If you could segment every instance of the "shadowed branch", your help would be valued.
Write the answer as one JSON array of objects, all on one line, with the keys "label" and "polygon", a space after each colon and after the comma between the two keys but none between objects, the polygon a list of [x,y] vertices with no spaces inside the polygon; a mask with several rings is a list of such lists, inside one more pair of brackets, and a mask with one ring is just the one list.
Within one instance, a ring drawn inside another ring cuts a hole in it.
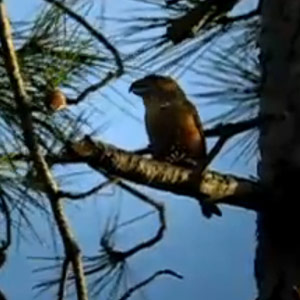
[{"label": "shadowed branch", "polygon": [[110,72],[108,72],[106,76],[104,78],[97,82],[89,86],[79,94],[77,98],[73,99],[69,98],[67,99],[67,103],[71,105],[76,104],[85,100],[87,96],[101,88],[107,85],[110,81],[116,77],[116,76],[114,73]]},{"label": "shadowed branch", "polygon": [[98,31],[82,17],[76,13],[60,1],[54,0],[43,0],[59,8],[71,18],[81,25],[93,36],[101,43],[106,47],[106,49],[110,51],[114,57],[118,70],[117,69],[116,75],[118,76],[122,74],[124,69],[123,66],[122,60],[118,51],[108,40],[105,36]]},{"label": "shadowed branch", "polygon": [[68,276],[68,269],[70,262],[71,261],[67,258],[65,258],[63,263],[62,266],[60,282],[59,281],[58,298],[56,299],[61,300],[63,300],[65,297],[65,289]]},{"label": "shadowed branch", "polygon": [[165,269],[167,270],[161,270],[154,273],[154,274],[142,281],[130,288],[118,299],[121,300],[126,300],[130,298],[133,294],[153,281],[158,277],[162,275],[168,275],[174,277],[178,279],[182,279],[184,277],[171,270]]},{"label": "shadowed branch", "polygon": [[157,211],[159,216],[160,226],[157,231],[157,232],[153,237],[146,241],[140,243],[128,250],[124,251],[116,251],[109,246],[105,239],[102,240],[102,246],[108,253],[112,253],[116,252],[119,257],[123,257],[124,260],[145,249],[153,246],[157,243],[163,238],[163,234],[166,228],[165,213],[163,204],[157,202],[140,192],[126,184],[121,181],[116,182],[120,187],[149,205],[153,207]]}]

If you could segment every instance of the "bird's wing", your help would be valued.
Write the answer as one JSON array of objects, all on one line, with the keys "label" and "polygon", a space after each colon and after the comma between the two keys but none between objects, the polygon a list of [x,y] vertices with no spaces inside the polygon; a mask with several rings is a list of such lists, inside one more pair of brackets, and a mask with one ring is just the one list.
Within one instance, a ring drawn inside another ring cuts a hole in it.
[{"label": "bird's wing", "polygon": [[186,103],[187,107],[192,113],[195,124],[201,137],[201,140],[203,144],[203,150],[206,156],[206,144],[204,132],[201,120],[196,108],[191,102],[187,101]]}]

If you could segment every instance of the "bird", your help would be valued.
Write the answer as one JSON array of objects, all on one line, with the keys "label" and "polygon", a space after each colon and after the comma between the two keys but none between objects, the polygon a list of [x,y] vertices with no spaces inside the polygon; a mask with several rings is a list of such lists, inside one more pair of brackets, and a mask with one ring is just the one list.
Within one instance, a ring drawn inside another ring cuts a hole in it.
[{"label": "bird", "polygon": [[155,159],[166,161],[179,166],[188,167],[195,167],[200,165],[206,158],[207,154],[205,138],[202,123],[195,107],[187,98],[177,82],[170,77],[151,74],[132,83],[129,90],[135,94],[143,98],[145,109],[145,121],[146,129],[149,139],[151,151]]},{"label": "bird", "polygon": [[[186,96],[183,90],[176,81],[172,77],[155,74],[151,74],[136,80],[129,86],[129,91],[142,98],[145,109],[145,124],[146,130],[149,140],[149,145],[153,158],[162,161],[168,162],[177,166],[196,169],[201,169],[205,163],[207,156],[207,147],[202,122],[195,106]],[[220,210],[214,205],[208,204],[202,206],[204,215],[209,218],[214,213],[220,216]]]}]

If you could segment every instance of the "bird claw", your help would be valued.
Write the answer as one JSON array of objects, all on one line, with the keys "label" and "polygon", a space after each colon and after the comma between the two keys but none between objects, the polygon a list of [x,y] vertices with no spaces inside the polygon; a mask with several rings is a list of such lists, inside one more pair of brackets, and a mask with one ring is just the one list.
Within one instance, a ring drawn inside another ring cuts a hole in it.
[{"label": "bird claw", "polygon": [[222,212],[221,211],[216,204],[211,203],[206,200],[202,199],[199,201],[201,208],[202,212],[205,217],[209,219],[210,218],[214,215],[221,216],[222,216]]}]

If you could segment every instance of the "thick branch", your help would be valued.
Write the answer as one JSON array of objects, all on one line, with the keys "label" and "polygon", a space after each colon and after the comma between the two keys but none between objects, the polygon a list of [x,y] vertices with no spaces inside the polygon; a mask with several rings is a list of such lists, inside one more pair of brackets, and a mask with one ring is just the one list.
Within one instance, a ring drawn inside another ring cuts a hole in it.
[{"label": "thick branch", "polygon": [[64,213],[62,204],[57,195],[58,190],[57,185],[53,178],[50,170],[45,159],[41,153],[34,131],[33,121],[31,116],[29,99],[26,93],[19,67],[13,43],[9,21],[6,12],[5,6],[2,0],[0,0],[0,36],[3,52],[3,57],[7,73],[9,77],[22,126],[25,143],[29,151],[34,164],[34,167],[44,183],[54,217],[63,241],[67,257],[71,260],[74,272],[76,275],[76,288],[78,300],[87,300],[87,292],[84,278],[82,262],[80,256],[80,250],[74,238],[66,217]]},{"label": "thick branch", "polygon": [[56,160],[57,163],[79,162],[83,162],[87,163],[96,170],[140,184],[181,195],[189,196],[197,200],[210,197],[210,203],[223,203],[254,210],[259,210],[262,206],[262,202],[260,198],[261,191],[257,183],[231,175],[223,175],[213,171],[205,171],[200,177],[195,170],[178,167],[167,163],[145,158],[100,142],[94,143],[88,138],[79,142],[69,145],[67,151],[61,158]]}]

